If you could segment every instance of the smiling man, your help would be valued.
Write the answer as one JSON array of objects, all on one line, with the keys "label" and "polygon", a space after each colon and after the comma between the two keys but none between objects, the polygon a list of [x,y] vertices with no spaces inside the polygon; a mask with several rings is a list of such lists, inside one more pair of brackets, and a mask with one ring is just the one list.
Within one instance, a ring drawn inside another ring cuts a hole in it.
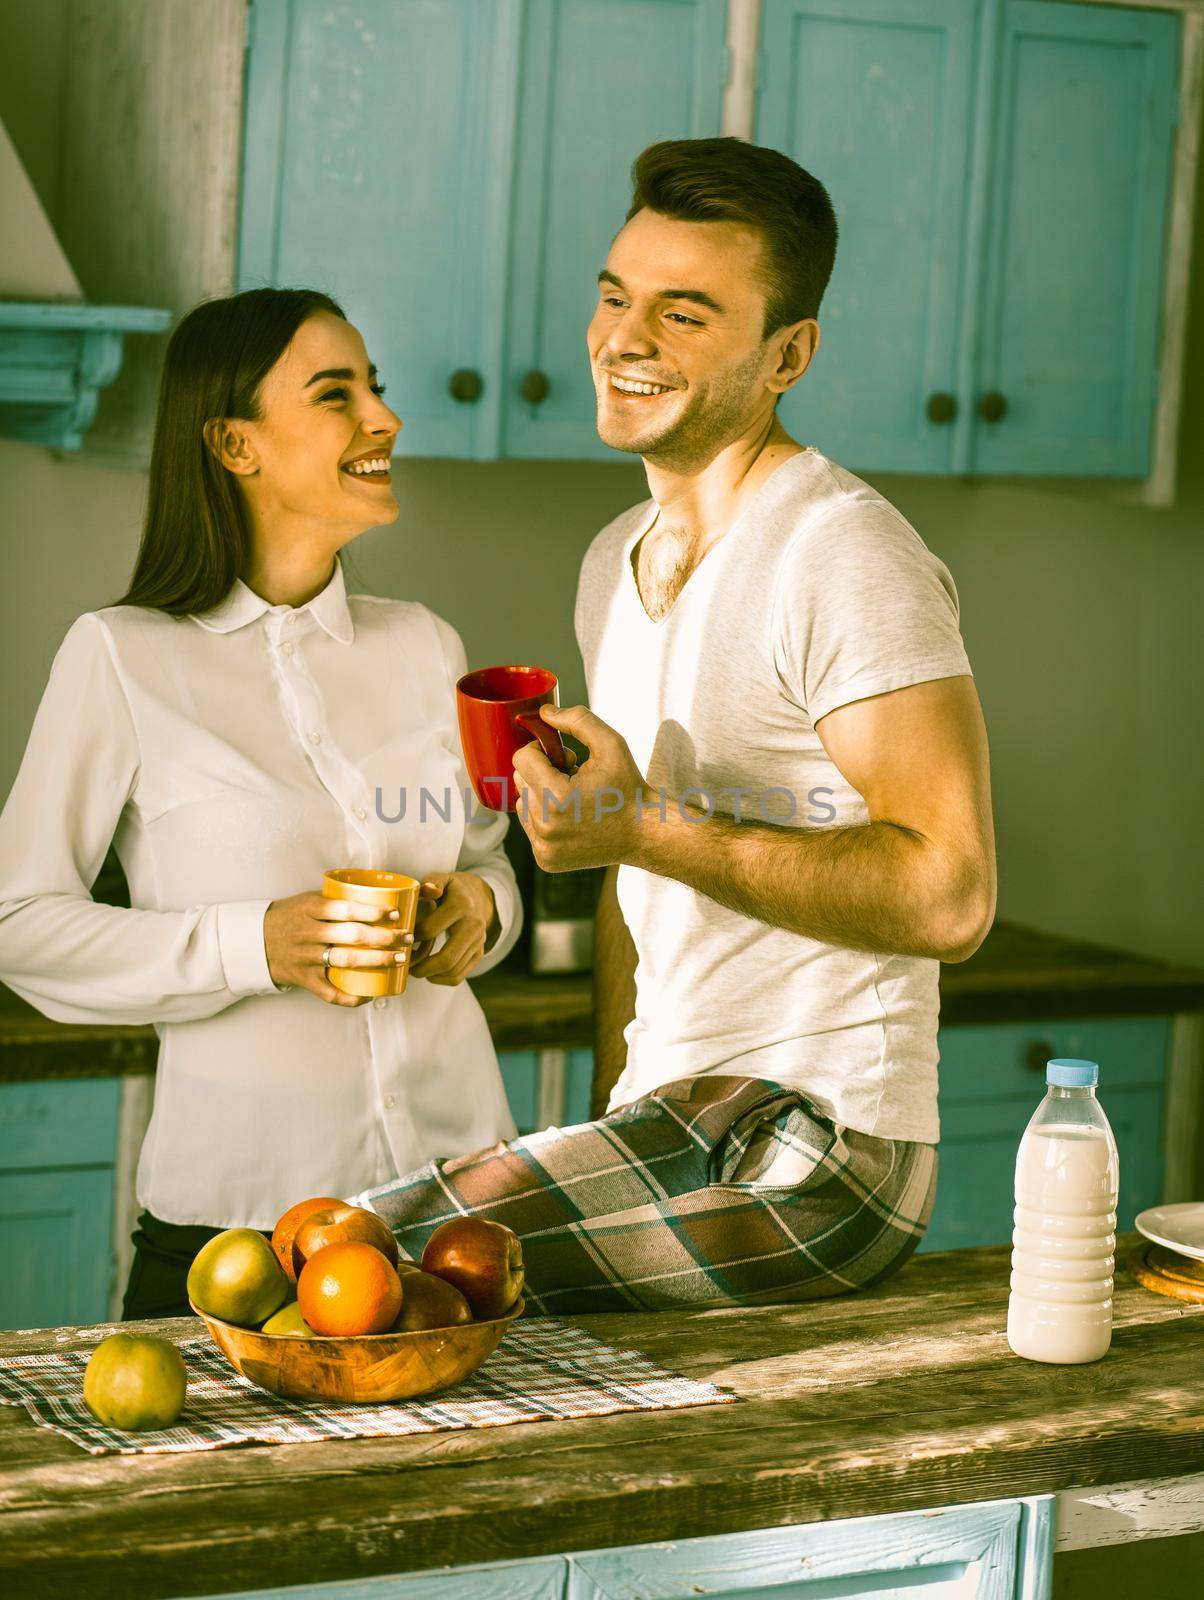
[{"label": "smiling man", "polygon": [[651,495],[596,537],[581,570],[575,618],[592,707],[544,708],[545,719],[587,746],[589,759],[565,776],[531,743],[514,760],[535,859],[551,872],[607,867],[597,926],[594,1122],[524,1138],[443,1167],[443,1214],[475,1209],[520,1231],[541,1310],[790,1302],[877,1283],[907,1260],[928,1223],[936,1186],[938,969],[977,949],[994,916],[995,872],[985,728],[959,629],[954,582],[899,512],[869,486],[787,433],[777,416],[778,399],[802,379],[822,386],[818,310],[835,259],[836,223],[824,186],[782,154],[727,138],[654,144],[634,163],[632,207],[603,267],[588,343],[602,440],[643,458]]}]

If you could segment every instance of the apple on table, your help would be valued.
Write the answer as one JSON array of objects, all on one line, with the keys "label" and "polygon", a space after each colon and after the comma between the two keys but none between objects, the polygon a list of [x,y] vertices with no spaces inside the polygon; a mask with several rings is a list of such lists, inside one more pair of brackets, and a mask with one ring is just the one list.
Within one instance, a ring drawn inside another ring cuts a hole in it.
[{"label": "apple on table", "polygon": [[350,1205],[337,1205],[312,1212],[300,1223],[293,1240],[293,1265],[298,1278],[307,1260],[320,1249],[335,1243],[367,1243],[378,1249],[392,1265],[397,1266],[399,1255],[396,1240],[387,1225],[376,1213]]},{"label": "apple on table", "polygon": [[437,1227],[427,1241],[420,1261],[423,1270],[447,1281],[461,1292],[477,1320],[491,1320],[506,1312],[522,1292],[525,1276],[520,1238],[508,1226],[488,1219],[470,1215],[453,1218]]}]

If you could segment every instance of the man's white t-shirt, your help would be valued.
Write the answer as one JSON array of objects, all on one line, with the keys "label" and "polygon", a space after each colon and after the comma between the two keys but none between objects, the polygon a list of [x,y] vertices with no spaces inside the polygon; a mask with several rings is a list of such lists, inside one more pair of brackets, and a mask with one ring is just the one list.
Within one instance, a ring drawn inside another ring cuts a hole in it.
[{"label": "man's white t-shirt", "polygon": [[[814,727],[824,715],[850,702],[930,680],[969,674],[952,577],[899,512],[868,485],[810,448],[785,460],[760,487],[729,532],[708,551],[665,616],[654,623],[643,609],[630,557],[658,510],[650,500],[621,515],[593,540],[581,568],[575,618],[592,710],[624,736],[646,781],[649,805],[659,791],[722,815],[806,828],[867,824],[867,807],[829,758]],[[623,864],[617,874],[617,898],[637,951],[635,1016],[626,1029],[627,1063],[610,1096],[608,1111],[677,1078],[707,1073],[763,1077],[800,1090],[823,1113],[843,1126],[886,1138],[937,1142],[938,961],[836,947],[747,917],[674,880]]]}]

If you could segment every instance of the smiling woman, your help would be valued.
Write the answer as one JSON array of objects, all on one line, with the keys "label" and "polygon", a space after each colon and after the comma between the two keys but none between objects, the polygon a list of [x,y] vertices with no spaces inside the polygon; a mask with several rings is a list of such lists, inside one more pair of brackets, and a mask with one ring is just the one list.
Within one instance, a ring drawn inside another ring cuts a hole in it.
[{"label": "smiling woman", "polygon": [[[308,501],[324,471],[327,483],[317,496],[322,502],[340,483],[332,475],[346,458],[367,453],[370,440],[361,433],[354,409],[348,424],[348,406],[358,364],[362,389],[377,382],[358,335],[334,300],[314,290],[260,289],[199,305],[180,322],[169,343],[160,388],[143,535],[130,586],[115,604],[149,606],[183,616],[216,605],[242,573],[254,547],[253,526],[269,515],[272,502]],[[373,522],[394,521],[398,508],[390,495]],[[389,446],[402,423],[380,403],[389,421]],[[324,413],[345,418],[332,426],[321,420]]]},{"label": "smiling woman", "polygon": [[[76,618],[60,648],[0,828],[0,978],[55,1021],[155,1024],[161,1038],[153,1114],[138,1166],[139,1227],[124,1316],[186,1315],[185,1278],[193,1255],[219,1229],[270,1229],[302,1196],[349,1194],[444,1158],[487,1147],[516,1133],[483,1012],[464,980],[503,959],[520,930],[520,900],[503,844],[508,818],[473,806],[456,723],[453,684],[468,668],[456,630],[419,603],[345,591],[341,549],[363,532],[398,520],[389,464],[400,427],[361,337],[333,300],[311,291],[262,289],[199,305],[177,326],[165,354],[144,531],[130,587],[118,602]],[[402,871],[420,880],[423,896],[413,934],[399,929],[384,909],[322,895],[324,873],[339,867]],[[405,996],[368,1002],[333,985],[331,968],[389,969],[410,964]],[[463,802],[385,820],[373,800],[402,781]],[[111,843],[130,887],[128,907],[97,904],[89,892]]]},{"label": "smiling woman", "polygon": [[390,456],[401,422],[383,401],[384,387],[369,360],[360,333],[337,312],[318,308],[301,323],[287,349],[264,378],[260,392],[260,416],[210,418],[202,431],[210,452],[239,481],[255,536],[252,541],[267,559],[252,563],[250,583],[268,594],[272,526],[287,521],[291,545],[311,531],[324,544],[339,525],[352,538],[369,526],[394,522],[399,510],[391,489]]}]

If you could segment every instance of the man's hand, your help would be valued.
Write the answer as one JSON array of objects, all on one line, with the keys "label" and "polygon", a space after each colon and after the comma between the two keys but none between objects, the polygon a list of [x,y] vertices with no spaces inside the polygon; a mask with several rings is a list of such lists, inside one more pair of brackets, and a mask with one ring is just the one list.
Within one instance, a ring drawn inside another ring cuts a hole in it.
[{"label": "man's hand", "polygon": [[[485,953],[489,931],[495,918],[495,905],[492,887],[483,879],[472,872],[429,874],[422,882],[415,926],[415,943],[409,976],[444,985],[456,985],[464,981]],[[439,934],[446,930],[448,937],[437,953],[432,953],[432,947]]]},{"label": "man's hand", "polygon": [[568,774],[555,769],[536,741],[521,748],[514,757],[515,780],[519,793],[518,817],[531,842],[536,863],[547,872],[566,872],[636,860],[640,835],[637,802],[644,797],[645,782],[623,737],[583,706],[560,707],[541,706],[541,717],[556,729],[573,736],[588,748],[588,760]]}]

